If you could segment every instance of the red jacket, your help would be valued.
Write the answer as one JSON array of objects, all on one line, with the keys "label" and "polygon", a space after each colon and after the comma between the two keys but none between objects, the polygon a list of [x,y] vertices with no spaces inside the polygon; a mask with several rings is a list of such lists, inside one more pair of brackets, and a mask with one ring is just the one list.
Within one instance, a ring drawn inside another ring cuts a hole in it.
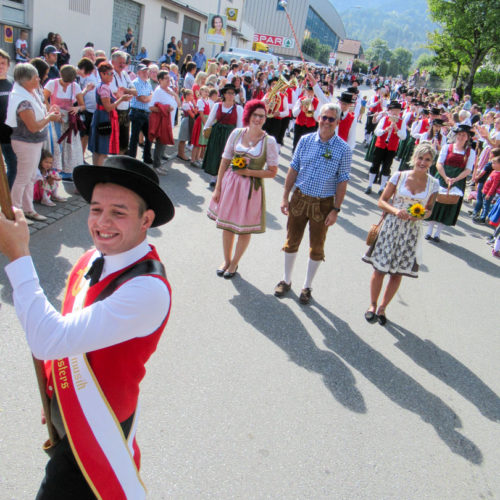
[{"label": "red jacket", "polygon": [[149,118],[149,122],[148,137],[151,142],[158,138],[162,145],[173,145],[175,144],[172,131],[171,118],[169,109],[169,105],[157,103],[153,103],[155,107],[159,108],[159,112],[151,112]]},{"label": "red jacket", "polygon": [[489,198],[494,197],[496,193],[500,194],[500,171],[493,171],[490,175],[488,179],[485,183],[483,187],[483,196]]}]

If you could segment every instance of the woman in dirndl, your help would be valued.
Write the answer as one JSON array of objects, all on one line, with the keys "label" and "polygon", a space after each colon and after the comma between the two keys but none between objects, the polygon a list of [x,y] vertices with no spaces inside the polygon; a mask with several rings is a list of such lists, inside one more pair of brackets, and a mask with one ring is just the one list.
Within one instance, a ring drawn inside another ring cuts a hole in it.
[{"label": "woman in dirndl", "polygon": [[[362,259],[374,267],[370,285],[371,304],[365,314],[367,322],[385,325],[387,321],[385,310],[398,290],[403,276],[417,277],[422,258],[422,219],[428,218],[432,211],[439,188],[439,182],[427,173],[437,155],[430,142],[423,142],[415,148],[411,162],[413,166],[412,170],[397,173],[392,176],[379,200],[378,205],[386,214],[377,239],[370,247]],[[377,310],[378,301],[386,274],[390,275],[382,300]],[[388,201],[393,197],[392,202]]]},{"label": "woman in dirndl", "polygon": [[243,112],[243,108],[235,103],[236,88],[232,84],[227,84],[219,90],[222,97],[222,102],[215,104],[212,108],[209,116],[204,126],[204,131],[211,129],[202,166],[203,170],[212,176],[210,182],[210,186],[214,187],[216,185],[220,159],[224,150],[228,137],[236,127],[241,128],[243,124],[242,120]]},{"label": "woman in dirndl", "polygon": [[[217,227],[223,230],[222,238],[223,242],[224,263],[216,270],[217,276],[231,279],[235,275],[241,258],[249,245],[251,234],[265,232],[265,198],[263,178],[275,178],[278,169],[279,151],[275,139],[264,132],[262,128],[266,119],[266,106],[261,100],[251,100],[245,106],[243,118],[244,128],[238,128],[231,133],[224,150],[220,164],[217,182],[208,211],[207,216],[216,221]],[[235,235],[238,235],[236,247],[233,253]]]},{"label": "woman in dirndl", "polygon": [[97,107],[92,119],[88,148],[93,154],[93,164],[97,166],[102,166],[108,154],[119,154],[119,126],[116,108],[121,102],[130,100],[132,96],[128,94],[124,94],[117,99],[111,90],[110,85],[113,79],[114,71],[112,65],[106,62],[101,62],[98,67],[101,83],[96,90],[96,97]]},{"label": "woman in dirndl", "polygon": [[57,144],[54,144],[54,169],[62,170],[60,175],[63,180],[72,180],[73,168],[83,163],[83,152],[80,137],[80,131],[85,127],[78,114],[85,110],[82,88],[76,83],[77,69],[70,65],[65,65],[60,70],[61,78],[51,80],[46,83],[44,89],[44,97],[47,105],[57,105],[61,111],[62,122],[54,124]]},{"label": "woman in dirndl", "polygon": [[[477,153],[470,147],[470,139],[474,133],[470,125],[461,124],[451,131],[455,134],[455,142],[442,148],[436,165],[438,173],[436,175],[440,185],[439,194],[432,213],[429,219],[430,223],[425,238],[439,244],[441,232],[444,226],[455,226],[460,212],[466,185],[466,178],[472,171]],[[432,233],[435,228],[434,237]]]},{"label": "woman in dirndl", "polygon": [[200,89],[200,97],[197,102],[198,115],[194,123],[192,132],[191,141],[193,148],[191,159],[191,165],[198,168],[202,167],[202,159],[208,142],[203,133],[203,127],[210,113],[209,88],[203,85]]}]

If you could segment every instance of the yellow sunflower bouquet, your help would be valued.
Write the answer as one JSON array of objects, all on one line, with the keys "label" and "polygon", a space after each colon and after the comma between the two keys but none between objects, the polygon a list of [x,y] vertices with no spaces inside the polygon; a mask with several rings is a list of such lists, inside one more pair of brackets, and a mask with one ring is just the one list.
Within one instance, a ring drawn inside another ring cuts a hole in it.
[{"label": "yellow sunflower bouquet", "polygon": [[423,218],[425,214],[425,207],[421,204],[417,202],[408,208],[408,212],[412,217],[419,218]]},{"label": "yellow sunflower bouquet", "polygon": [[235,155],[231,161],[231,165],[233,170],[237,170],[241,169],[246,168],[247,164],[247,162],[245,158],[241,156],[237,155]]}]

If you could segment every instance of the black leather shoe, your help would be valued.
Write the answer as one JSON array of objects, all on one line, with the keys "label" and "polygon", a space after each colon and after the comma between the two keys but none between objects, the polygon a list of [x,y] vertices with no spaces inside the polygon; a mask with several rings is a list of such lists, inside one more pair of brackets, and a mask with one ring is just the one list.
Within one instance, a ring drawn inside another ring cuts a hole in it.
[{"label": "black leather shoe", "polygon": [[365,194],[371,194],[372,192],[372,188],[368,186],[365,191]]},{"label": "black leather shoe", "polygon": [[379,324],[383,326],[386,325],[387,321],[385,314],[380,314],[376,316]]},{"label": "black leather shoe", "polygon": [[366,311],[364,315],[366,321],[373,324],[373,323],[377,322],[377,316],[374,311]]},{"label": "black leather shoe", "polygon": [[429,240],[433,237],[429,234],[426,234],[425,236],[425,240]]},{"label": "black leather shoe", "polygon": [[231,279],[236,275],[238,268],[238,266],[237,266],[234,272],[231,272],[225,271],[223,274],[224,279]]},{"label": "black leather shoe", "polygon": [[217,269],[216,272],[217,276],[222,277],[223,277],[225,273],[227,268],[222,268],[224,269]]}]

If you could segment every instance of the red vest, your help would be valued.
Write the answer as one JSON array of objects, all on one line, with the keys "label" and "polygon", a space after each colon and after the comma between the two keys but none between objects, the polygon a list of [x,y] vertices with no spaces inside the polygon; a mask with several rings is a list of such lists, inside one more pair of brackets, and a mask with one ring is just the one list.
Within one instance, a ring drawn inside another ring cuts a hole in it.
[{"label": "red vest", "polygon": [[[151,355],[155,351],[159,340],[168,320],[170,309],[164,320],[158,329],[145,337],[135,338],[112,346],[87,353],[87,358],[100,386],[119,422],[123,422],[133,414],[136,409],[139,392],[139,385],[145,374],[145,364]],[[68,281],[63,305],[62,314],[66,315],[72,311],[74,300],[74,290],[78,289],[80,281],[84,279],[85,270],[95,250],[90,250],[82,256],[71,272]],[[122,273],[123,269],[108,276],[89,288],[85,298],[84,307],[91,305],[102,291],[117,275]],[[155,248],[151,246],[151,251],[141,259],[137,262],[148,259],[160,260]],[[167,280],[160,276],[153,276],[164,282],[171,295],[171,289]],[[51,366],[53,362],[47,362],[47,364]]]},{"label": "red vest", "polygon": [[223,103],[220,103],[216,112],[216,122],[227,125],[236,125],[238,116],[237,109],[237,104],[234,104],[230,112],[228,113],[223,112],[222,109]]},{"label": "red vest", "polygon": [[453,144],[448,145],[448,150],[446,158],[444,162],[444,165],[452,167],[455,167],[463,169],[466,167],[468,159],[470,155],[470,148],[466,149],[465,154],[459,154],[454,152],[453,148]]},{"label": "red vest", "polygon": [[344,119],[340,121],[337,132],[338,136],[342,139],[347,142],[348,137],[352,124],[354,120],[354,115],[352,112],[348,112],[344,118]]},{"label": "red vest", "polygon": [[369,113],[377,113],[382,111],[382,107],[380,98],[377,96],[375,96],[375,100],[373,105],[369,107]]},{"label": "red vest", "polygon": [[[300,113],[296,118],[296,124],[300,126],[304,126],[310,128],[315,127],[317,123],[314,117],[310,117],[306,116],[305,112],[301,109]],[[316,111],[319,102],[317,98],[313,97],[312,101],[312,105],[315,111]],[[307,97],[302,95],[298,100],[304,101]]]},{"label": "red vest", "polygon": [[[375,147],[382,149],[386,149],[390,151],[397,151],[399,143],[399,138],[396,131],[392,131],[387,144],[386,142],[388,135],[387,131],[376,139]],[[390,128],[391,122],[388,117],[384,117],[383,130]],[[397,130],[401,130],[402,120],[400,117],[397,126]]]}]

